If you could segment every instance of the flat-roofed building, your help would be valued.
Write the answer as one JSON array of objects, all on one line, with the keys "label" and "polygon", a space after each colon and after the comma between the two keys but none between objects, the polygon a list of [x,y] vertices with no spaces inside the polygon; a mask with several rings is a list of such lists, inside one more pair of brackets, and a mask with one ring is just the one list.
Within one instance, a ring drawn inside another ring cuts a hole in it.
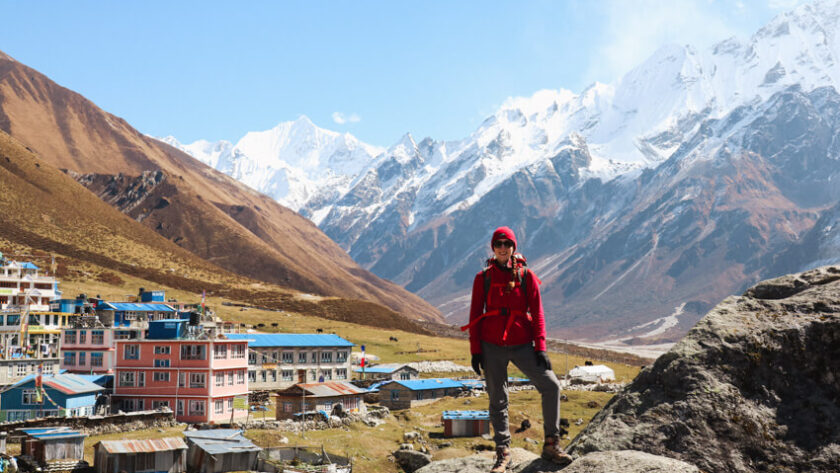
[{"label": "flat-roofed building", "polygon": [[225,334],[228,338],[236,340],[249,340],[248,366],[249,386],[252,390],[265,390],[282,389],[301,382],[338,381],[350,379],[350,352],[354,344],[334,334],[280,334],[246,333],[244,334]]}]

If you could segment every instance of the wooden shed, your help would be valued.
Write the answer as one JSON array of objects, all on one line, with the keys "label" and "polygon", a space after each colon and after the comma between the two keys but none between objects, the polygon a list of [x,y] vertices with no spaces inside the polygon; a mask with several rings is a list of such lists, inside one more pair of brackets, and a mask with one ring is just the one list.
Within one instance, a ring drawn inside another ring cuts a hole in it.
[{"label": "wooden shed", "polygon": [[132,440],[104,440],[94,444],[94,468],[97,473],[117,473],[121,472],[146,473],[156,472],[161,473],[186,473],[186,456],[187,446],[182,438],[169,437],[158,439]]},{"label": "wooden shed", "polygon": [[84,438],[88,435],[63,427],[48,427],[46,428],[35,428],[19,429],[24,435],[21,441],[21,455],[27,455],[40,462],[48,462],[53,460],[82,459],[84,455]]},{"label": "wooden shed", "polygon": [[478,411],[470,410],[460,410],[458,411],[444,411],[442,415],[445,437],[474,437],[489,434],[490,427],[489,410]]},{"label": "wooden shed", "polygon": [[328,416],[332,414],[339,404],[344,412],[355,412],[364,414],[366,410],[363,397],[367,390],[356,386],[346,381],[334,381],[321,383],[300,383],[280,391],[276,395],[276,420],[291,419],[305,410],[307,414],[322,411]]},{"label": "wooden shed", "polygon": [[188,447],[187,457],[188,473],[220,473],[234,471],[251,471],[256,470],[259,453],[262,449],[243,436],[241,430],[233,429],[215,429],[211,430],[185,431],[184,434]]}]

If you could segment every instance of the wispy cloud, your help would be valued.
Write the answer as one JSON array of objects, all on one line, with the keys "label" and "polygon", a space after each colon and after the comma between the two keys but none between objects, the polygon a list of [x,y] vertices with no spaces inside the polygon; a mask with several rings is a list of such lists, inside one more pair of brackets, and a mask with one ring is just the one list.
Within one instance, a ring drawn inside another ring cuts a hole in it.
[{"label": "wispy cloud", "polygon": [[332,112],[332,118],[335,123],[343,125],[349,123],[357,123],[361,121],[361,117],[357,114],[353,113],[346,115],[341,112]]},{"label": "wispy cloud", "polygon": [[[710,0],[687,0],[676,2],[669,0],[640,0],[632,2],[613,0],[602,4],[606,27],[600,36],[599,45],[588,69],[587,76],[591,81],[611,82],[642,62],[658,48],[665,44],[690,44],[700,49],[737,34],[737,30],[727,21],[726,16],[721,14],[721,4]],[[743,2],[730,3],[730,14],[746,14],[749,9],[743,8]]]}]

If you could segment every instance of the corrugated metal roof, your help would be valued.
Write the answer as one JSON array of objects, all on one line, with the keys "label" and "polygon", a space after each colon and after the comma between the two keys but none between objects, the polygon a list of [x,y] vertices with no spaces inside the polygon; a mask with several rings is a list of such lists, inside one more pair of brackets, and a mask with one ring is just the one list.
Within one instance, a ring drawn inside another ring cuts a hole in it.
[{"label": "corrugated metal roof", "polygon": [[176,312],[176,309],[166,304],[154,303],[140,303],[118,302],[104,302],[97,307],[97,309],[102,308],[123,311],[148,312]]},{"label": "corrugated metal roof", "polygon": [[201,449],[212,455],[228,453],[236,453],[250,451],[260,451],[262,449],[243,436],[241,430],[231,429],[214,429],[212,430],[185,431],[184,434],[188,441],[195,443]]},{"label": "corrugated metal roof", "polygon": [[397,383],[411,390],[415,391],[448,388],[460,388],[465,386],[462,383],[448,378],[433,378],[429,379],[405,380],[394,380],[393,382]]},{"label": "corrugated metal roof", "polygon": [[[387,374],[392,373],[406,366],[405,364],[390,363],[392,364],[383,364],[377,365],[370,367],[366,367],[364,370],[365,373],[380,373]],[[362,368],[358,368],[353,370],[360,373],[363,372]],[[416,372],[418,370],[408,367]]]},{"label": "corrugated metal roof", "polygon": [[103,440],[98,443],[108,453],[114,454],[133,453],[147,453],[172,450],[187,449],[187,446],[182,438],[174,437],[169,438],[132,440]]},{"label": "corrugated metal roof", "polygon": [[77,375],[68,373],[49,376],[43,376],[42,381],[45,386],[51,387],[66,394],[79,394],[100,391],[105,389],[101,386],[93,383]]},{"label": "corrugated metal roof", "polygon": [[242,340],[254,340],[248,343],[250,347],[352,347],[354,344],[334,334],[290,334],[286,333],[282,334],[248,333],[246,334],[225,334],[229,339]]},{"label": "corrugated metal roof", "polygon": [[307,397],[330,397],[344,395],[362,394],[368,392],[366,389],[358,387],[349,382],[343,381],[329,381],[331,382],[297,384],[280,392],[281,394],[287,391],[297,390],[299,388],[307,390]]},{"label": "corrugated metal roof", "polygon": [[451,411],[444,411],[442,416],[444,420],[489,420],[489,410],[453,410]]},{"label": "corrugated metal roof", "polygon": [[[66,394],[79,394],[100,391],[105,388],[89,381],[81,376],[75,374],[63,372],[57,375],[42,375],[42,381],[43,385],[57,390]],[[26,384],[30,382],[34,382],[36,375],[28,375],[6,390]]]},{"label": "corrugated metal roof", "polygon": [[32,269],[39,270],[39,268],[32,263],[30,262],[25,262],[20,265],[20,268],[25,269]]},{"label": "corrugated metal roof", "polygon": [[66,438],[72,438],[87,437],[87,435],[79,432],[71,431],[60,431],[58,432],[51,432],[36,434],[31,434],[31,437],[41,440],[52,440]]}]

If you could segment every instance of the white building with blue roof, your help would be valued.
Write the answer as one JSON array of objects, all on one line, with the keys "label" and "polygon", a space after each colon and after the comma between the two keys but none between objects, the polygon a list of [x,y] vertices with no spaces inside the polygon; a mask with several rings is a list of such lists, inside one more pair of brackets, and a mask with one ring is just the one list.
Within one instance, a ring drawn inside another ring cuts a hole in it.
[{"label": "white building with blue roof", "polygon": [[30,375],[16,383],[0,393],[0,421],[17,421],[39,417],[54,416],[68,417],[81,416],[88,416],[94,414],[94,409],[97,397],[105,388],[77,375],[66,373],[54,375],[42,375],[43,396],[39,396],[37,391],[35,375]]},{"label": "white building with blue roof", "polygon": [[339,380],[349,380],[351,375],[350,352],[354,344],[334,334],[289,334],[244,333],[246,334],[226,334],[229,339],[249,339],[248,373],[250,390],[268,390],[283,389],[298,383]]}]

